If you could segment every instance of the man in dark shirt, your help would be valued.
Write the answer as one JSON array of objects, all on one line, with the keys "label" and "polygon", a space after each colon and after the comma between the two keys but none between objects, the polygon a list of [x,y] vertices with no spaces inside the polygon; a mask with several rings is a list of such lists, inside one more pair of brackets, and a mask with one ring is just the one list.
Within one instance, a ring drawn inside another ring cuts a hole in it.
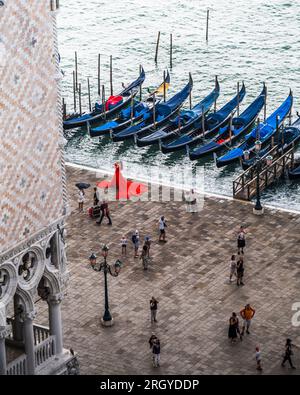
[{"label": "man in dark shirt", "polygon": [[153,296],[150,301],[151,320],[151,323],[156,322],[157,322],[156,317],[158,305],[158,302]]},{"label": "man in dark shirt", "polygon": [[153,342],[152,350],[153,354],[153,366],[155,367],[159,367],[160,365],[160,342],[158,338],[156,338]]}]

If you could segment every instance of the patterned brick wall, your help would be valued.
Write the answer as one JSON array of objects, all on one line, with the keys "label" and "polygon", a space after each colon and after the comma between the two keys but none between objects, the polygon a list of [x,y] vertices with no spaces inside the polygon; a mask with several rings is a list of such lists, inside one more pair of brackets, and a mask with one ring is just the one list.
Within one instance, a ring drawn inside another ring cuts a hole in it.
[{"label": "patterned brick wall", "polygon": [[62,151],[62,130],[60,110],[60,93],[58,85],[59,76],[56,37],[56,31],[54,14],[50,9],[50,0],[3,0],[0,4],[0,254],[39,231],[66,213],[66,200]]}]

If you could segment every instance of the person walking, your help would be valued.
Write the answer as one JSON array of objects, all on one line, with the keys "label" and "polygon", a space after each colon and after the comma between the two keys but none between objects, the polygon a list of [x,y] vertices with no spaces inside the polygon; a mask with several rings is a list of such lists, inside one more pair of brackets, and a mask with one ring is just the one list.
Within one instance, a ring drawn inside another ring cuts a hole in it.
[{"label": "person walking", "polygon": [[160,340],[157,338],[153,340],[152,353],[153,351],[153,366],[155,367],[159,367],[160,365],[160,348],[161,348],[160,344]]},{"label": "person walking", "polygon": [[160,232],[159,241],[167,242],[166,241],[165,239],[166,235],[165,229],[167,226],[164,216],[161,216],[160,220],[159,221],[159,230]]},{"label": "person walking", "polygon": [[243,324],[241,336],[242,335],[243,337],[245,329],[247,334],[250,334],[249,330],[251,322],[255,314],[255,309],[250,306],[250,304],[247,304],[240,312],[240,314],[243,319]]},{"label": "person walking", "polygon": [[150,305],[151,319],[151,323],[156,322],[157,322],[156,315],[157,315],[158,303],[159,303],[152,295],[152,297],[150,301]]},{"label": "person walking", "polygon": [[232,315],[229,320],[229,325],[228,336],[232,343],[233,343],[236,341],[237,337],[238,320],[237,316],[235,312],[233,312]]},{"label": "person walking", "polygon": [[150,258],[150,252],[151,240],[149,236],[147,236],[145,237],[144,246],[148,247],[147,248],[147,257]]},{"label": "person walking", "polygon": [[296,369],[296,368],[293,363],[291,357],[293,355],[293,351],[292,348],[297,346],[293,345],[295,344],[292,344],[292,340],[288,338],[287,340],[286,338],[285,351],[281,365],[283,368],[285,365],[286,361],[288,361],[292,369]]},{"label": "person walking", "polygon": [[127,243],[127,239],[125,235],[123,235],[121,241],[122,255],[125,255],[126,256]]},{"label": "person walking", "polygon": [[142,249],[142,252],[140,256],[140,259],[142,259],[142,262],[144,270],[147,270],[148,268],[149,259],[147,255],[147,246],[144,245]]},{"label": "person walking", "polygon": [[78,202],[79,208],[78,206],[79,212],[83,212],[83,206],[85,199],[85,193],[83,189],[80,189],[78,193]]},{"label": "person walking", "polygon": [[235,255],[233,255],[231,256],[230,267],[230,271],[229,282],[233,281],[232,280],[233,275],[237,277],[237,271],[236,273],[237,267],[236,261],[235,259]]},{"label": "person walking", "polygon": [[243,279],[244,273],[244,265],[243,258],[240,257],[236,264],[237,283],[237,286],[244,285]]},{"label": "person walking", "polygon": [[99,202],[99,196],[98,192],[97,187],[94,187],[93,201],[93,205],[96,206],[98,206]]},{"label": "person walking", "polygon": [[150,349],[152,349],[153,345],[155,339],[157,339],[157,337],[153,331],[152,334],[150,338],[149,337],[149,341]]},{"label": "person walking", "polygon": [[134,251],[135,253],[134,258],[138,258],[139,241],[139,233],[137,229],[134,234],[132,236],[132,242],[134,246]]},{"label": "person walking", "polygon": [[102,203],[100,206],[101,214],[100,219],[96,221],[96,224],[101,225],[102,221],[104,217],[107,217],[108,221],[108,225],[112,225],[112,222],[109,211],[108,204],[104,199]]},{"label": "person walking", "polygon": [[256,368],[258,371],[262,371],[263,370],[261,364],[261,352],[258,346],[256,348],[255,358],[256,360]]},{"label": "person walking", "polygon": [[246,240],[245,239],[246,233],[243,226],[240,226],[240,230],[239,230],[237,239],[238,255],[240,255],[240,251],[243,255],[244,253],[244,249],[246,244]]}]

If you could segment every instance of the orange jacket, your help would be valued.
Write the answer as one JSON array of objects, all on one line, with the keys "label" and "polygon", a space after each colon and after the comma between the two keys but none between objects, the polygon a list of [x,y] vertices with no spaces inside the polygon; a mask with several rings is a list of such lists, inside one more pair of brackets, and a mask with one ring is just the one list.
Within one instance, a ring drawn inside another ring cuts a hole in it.
[{"label": "orange jacket", "polygon": [[243,319],[249,320],[252,319],[255,313],[255,310],[251,307],[247,308],[245,308],[240,311],[240,315],[241,315]]}]

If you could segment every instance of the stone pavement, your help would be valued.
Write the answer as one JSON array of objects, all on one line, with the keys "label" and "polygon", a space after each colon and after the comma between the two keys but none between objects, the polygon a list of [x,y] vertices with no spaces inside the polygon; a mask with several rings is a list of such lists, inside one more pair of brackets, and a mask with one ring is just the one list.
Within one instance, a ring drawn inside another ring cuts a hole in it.
[{"label": "stone pavement", "polygon": [[[74,184],[79,181],[94,183],[100,179],[94,173],[68,167],[67,172],[71,207],[72,212],[67,222],[67,254],[71,278],[67,295],[62,304],[65,347],[74,349],[78,354],[82,374],[257,374],[255,359],[255,345],[261,345],[263,374],[300,374],[300,349],[295,351],[294,362],[299,369],[292,371],[289,367],[281,368],[280,364],[286,337],[290,337],[300,347],[300,327],[292,327],[291,320],[293,315],[292,304],[300,301],[300,215],[267,209],[263,217],[254,216],[248,203],[206,197],[203,210],[195,214],[187,213],[183,202],[156,203],[152,202],[114,202],[110,204],[113,226],[107,226],[106,221],[99,227],[85,214],[77,214],[77,191]],[[94,272],[88,265],[88,258],[92,251],[99,255],[103,243],[110,244],[108,263],[114,263],[121,255],[120,239],[124,233],[128,239],[128,255],[118,278],[108,277],[110,309],[116,324],[110,328],[101,327],[100,320],[104,311],[104,284],[103,273]],[[236,252],[236,232],[242,223],[247,227],[247,243],[245,253],[245,287],[238,287],[228,281],[230,255]],[[228,320],[233,311],[238,313],[249,302],[256,310],[249,336],[244,335],[244,341],[232,345],[228,339]],[[153,242],[151,248],[152,262],[148,271],[143,270],[141,260],[133,258],[131,235],[135,229],[139,229],[142,240],[147,235],[151,235]],[[161,339],[161,368],[152,368],[148,339],[153,331]],[[158,218],[164,214],[168,223],[166,244],[158,243]],[[154,296],[159,300],[158,323],[150,325],[149,299]],[[37,321],[48,325],[47,312],[44,302],[39,302]],[[89,200],[85,208],[91,204],[93,191],[91,187],[86,193]]]}]

